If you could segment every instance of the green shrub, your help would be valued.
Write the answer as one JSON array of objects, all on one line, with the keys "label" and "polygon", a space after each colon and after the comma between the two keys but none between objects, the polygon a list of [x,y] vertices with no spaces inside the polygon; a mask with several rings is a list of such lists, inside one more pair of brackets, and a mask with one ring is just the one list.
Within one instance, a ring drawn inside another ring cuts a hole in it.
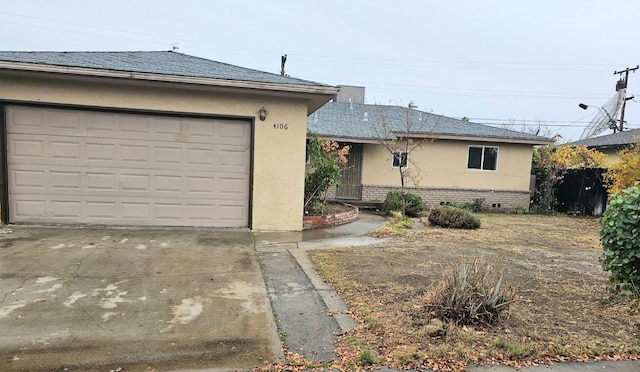
[{"label": "green shrub", "polygon": [[640,297],[640,187],[637,182],[634,186],[612,195],[608,206],[601,219],[600,239],[603,246],[603,252],[600,259],[603,270],[610,272],[609,281],[620,290],[629,290],[635,297]]},{"label": "green shrub", "polygon": [[404,216],[402,216],[401,212],[393,211],[394,212],[390,212],[391,218],[391,220],[390,224],[392,228],[394,227],[400,229],[412,229],[414,226],[414,222],[411,218]]},{"label": "green shrub", "polygon": [[[404,193],[405,207],[405,215],[413,217],[418,217],[424,208],[424,203],[422,199],[419,195],[407,192]],[[383,206],[383,210],[387,213],[394,211],[402,211],[402,207],[403,193],[400,191],[391,191],[387,193]]]},{"label": "green shrub", "polygon": [[433,226],[438,226],[447,228],[468,229],[476,229],[480,227],[481,223],[478,217],[473,215],[467,211],[444,205],[430,211],[428,218],[429,223]]},{"label": "green shrub", "polygon": [[355,361],[360,365],[365,366],[372,365],[376,363],[376,358],[374,354],[369,350],[363,350],[355,357]]},{"label": "green shrub", "polygon": [[503,284],[502,275],[494,270],[492,265],[482,259],[476,259],[471,263],[464,261],[454,265],[450,271],[445,273],[435,289],[429,294],[427,310],[443,321],[463,325],[493,325],[500,319],[500,315],[504,313],[516,298],[515,292],[510,286]]},{"label": "green shrub", "polygon": [[468,210],[466,211],[477,213],[482,211],[483,206],[485,199],[481,198],[477,198],[472,202],[463,203],[447,202],[441,202],[440,205],[444,205],[454,207],[459,209]]}]

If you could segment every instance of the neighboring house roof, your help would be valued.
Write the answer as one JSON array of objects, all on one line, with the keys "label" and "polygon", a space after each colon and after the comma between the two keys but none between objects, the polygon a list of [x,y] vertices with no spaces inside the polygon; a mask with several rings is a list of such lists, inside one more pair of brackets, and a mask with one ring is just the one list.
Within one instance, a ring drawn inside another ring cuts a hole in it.
[{"label": "neighboring house roof", "polygon": [[606,149],[617,149],[628,146],[635,143],[640,143],[640,129],[633,129],[601,136],[586,139],[573,142],[566,144],[569,146],[585,146],[589,148]]},{"label": "neighboring house roof", "polygon": [[308,117],[307,122],[308,128],[321,136],[343,141],[362,142],[374,142],[381,137],[374,128],[380,129],[380,123],[384,122],[386,127],[397,136],[409,132],[411,137],[421,137],[443,139],[461,139],[481,141],[491,141],[533,144],[548,144],[554,140],[539,136],[485,125],[448,117],[408,108],[397,106],[329,102]]},{"label": "neighboring house roof", "polygon": [[170,51],[95,52],[34,52],[0,51],[0,70],[4,70],[51,73],[79,76],[107,77],[117,79],[200,85],[220,88],[247,89],[292,94],[296,97],[308,100],[308,115],[336,95],[339,89],[332,86],[296,78],[250,69]]}]

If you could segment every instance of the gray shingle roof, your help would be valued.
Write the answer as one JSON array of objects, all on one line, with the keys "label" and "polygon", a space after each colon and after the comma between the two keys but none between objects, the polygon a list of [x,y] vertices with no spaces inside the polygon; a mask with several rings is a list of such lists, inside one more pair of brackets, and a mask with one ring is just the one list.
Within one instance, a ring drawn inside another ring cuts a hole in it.
[{"label": "gray shingle roof", "polygon": [[29,63],[59,66],[155,74],[216,79],[311,86],[328,86],[323,84],[261,71],[246,68],[170,51],[101,52],[22,52],[0,51],[0,61]]},{"label": "gray shingle roof", "polygon": [[317,133],[321,136],[348,139],[374,140],[378,137],[372,128],[382,121],[394,132],[406,132],[408,125],[411,132],[425,135],[463,137],[494,138],[498,140],[510,140],[528,143],[550,143],[550,139],[525,133],[509,130],[461,120],[398,106],[376,105],[329,102],[309,116],[307,122],[309,130]]},{"label": "gray shingle roof", "polygon": [[634,129],[596,137],[590,138],[569,143],[566,145],[573,146],[586,146],[592,148],[617,148],[627,146],[634,143],[640,143],[640,129]]}]

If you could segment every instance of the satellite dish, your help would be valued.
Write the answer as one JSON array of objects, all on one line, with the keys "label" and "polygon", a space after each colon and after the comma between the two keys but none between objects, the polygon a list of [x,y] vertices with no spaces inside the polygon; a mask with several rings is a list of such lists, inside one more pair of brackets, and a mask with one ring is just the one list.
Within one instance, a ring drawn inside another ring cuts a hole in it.
[{"label": "satellite dish", "polygon": [[[612,129],[616,125],[620,110],[625,99],[626,93],[626,89],[619,89],[616,93],[607,103],[601,107],[593,106],[598,108],[598,112],[589,124],[585,128],[580,138],[580,140],[586,139],[594,137],[608,129]],[[581,108],[586,109],[591,106],[580,104]]]}]

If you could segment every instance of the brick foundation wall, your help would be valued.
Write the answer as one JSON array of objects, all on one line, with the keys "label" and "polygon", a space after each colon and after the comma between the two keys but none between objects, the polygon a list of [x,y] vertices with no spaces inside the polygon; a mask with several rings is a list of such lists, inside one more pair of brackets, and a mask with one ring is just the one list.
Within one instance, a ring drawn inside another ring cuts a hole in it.
[{"label": "brick foundation wall", "polygon": [[[460,189],[434,188],[424,188],[406,187],[405,191],[420,195],[423,199],[425,203],[425,208],[429,209],[439,205],[444,202],[461,203],[473,203],[475,199],[484,199],[483,205],[483,209],[493,211],[511,211],[516,208],[528,208],[530,201],[530,191],[524,191],[484,190]],[[369,201],[384,201],[387,193],[393,190],[399,190],[399,187],[387,186],[362,185],[362,200]]]}]

